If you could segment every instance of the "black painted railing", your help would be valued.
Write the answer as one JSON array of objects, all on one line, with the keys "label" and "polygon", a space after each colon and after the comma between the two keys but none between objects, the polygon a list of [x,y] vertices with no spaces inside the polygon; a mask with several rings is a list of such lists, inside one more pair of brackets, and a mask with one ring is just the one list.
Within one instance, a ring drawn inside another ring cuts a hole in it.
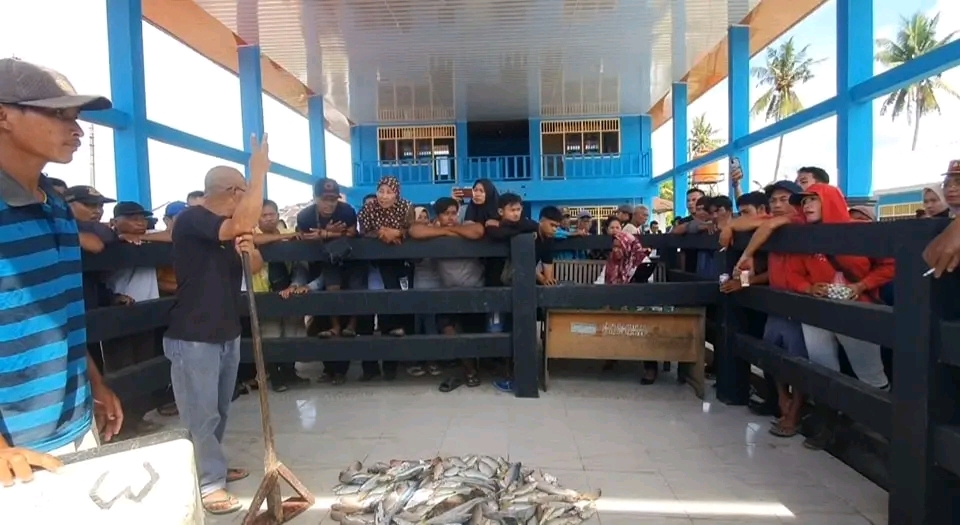
[{"label": "black painted railing", "polygon": [[[960,415],[956,411],[960,381],[960,289],[954,276],[937,280],[926,276],[921,254],[928,241],[946,226],[946,221],[918,220],[871,224],[786,226],[776,233],[763,249],[783,253],[823,253],[896,258],[895,306],[833,301],[756,286],[728,295],[720,294],[716,280],[678,271],[677,258],[680,249],[717,250],[716,236],[644,235],[643,245],[657,249],[668,266],[668,282],[619,286],[571,285],[544,288],[535,284],[534,240],[531,235],[516,237],[509,244],[453,239],[410,241],[391,247],[371,239],[352,239],[351,260],[493,257],[508,258],[514,273],[511,287],[470,289],[347,291],[314,293],[282,299],[275,293],[257,294],[258,308],[272,317],[312,315],[347,315],[510,312],[512,329],[507,333],[462,334],[455,336],[411,335],[400,339],[371,336],[352,339],[280,338],[263,341],[267,361],[374,360],[418,360],[469,357],[513,357],[516,396],[537,397],[541,356],[538,342],[537,309],[593,309],[666,305],[711,307],[706,330],[714,348],[718,399],[731,404],[747,403],[751,363],[799,387],[814,400],[839,411],[889,444],[886,484],[890,494],[890,524],[957,523],[953,507],[960,504]],[[741,324],[747,309],[795,320],[893,349],[893,388],[888,394],[806,360],[785,356],[781,351],[746,333]],[[87,314],[88,338],[93,341],[104,341],[164,327],[173,299],[166,298],[129,305],[94,309]],[[170,245],[152,244],[137,246],[123,244],[83,259],[86,272],[168,264]],[[107,376],[121,397],[150,391],[168,383],[170,368],[162,356]],[[266,261],[316,261],[327,257],[320,243],[294,240],[261,248]],[[557,241],[556,250],[609,249],[609,237],[586,237]],[[738,235],[732,248],[718,253],[718,272],[731,272],[750,236]],[[249,341],[244,340],[244,361],[251,359]]]}]

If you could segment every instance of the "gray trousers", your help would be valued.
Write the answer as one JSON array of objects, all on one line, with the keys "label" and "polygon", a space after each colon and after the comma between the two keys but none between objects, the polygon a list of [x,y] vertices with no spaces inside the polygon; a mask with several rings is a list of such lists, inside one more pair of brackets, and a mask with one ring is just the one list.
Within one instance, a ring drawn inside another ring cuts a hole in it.
[{"label": "gray trousers", "polygon": [[181,420],[189,431],[194,447],[201,494],[205,496],[210,493],[226,487],[227,463],[222,446],[229,408],[236,383],[240,356],[239,350],[240,338],[220,343],[207,343],[184,341],[164,337],[163,342],[164,355],[171,361],[171,381]]}]

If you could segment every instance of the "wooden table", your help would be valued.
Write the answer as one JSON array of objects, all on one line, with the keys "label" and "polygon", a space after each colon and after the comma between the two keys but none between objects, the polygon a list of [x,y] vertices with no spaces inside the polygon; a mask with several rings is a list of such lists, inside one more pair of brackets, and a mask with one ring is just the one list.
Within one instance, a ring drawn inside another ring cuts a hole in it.
[{"label": "wooden table", "polygon": [[705,339],[705,308],[692,308],[653,307],[640,310],[549,310],[546,317],[546,337],[544,353],[544,388],[546,389],[549,377],[547,364],[550,358],[609,360],[657,361],[691,363],[690,372],[686,379],[701,399],[704,394]]}]

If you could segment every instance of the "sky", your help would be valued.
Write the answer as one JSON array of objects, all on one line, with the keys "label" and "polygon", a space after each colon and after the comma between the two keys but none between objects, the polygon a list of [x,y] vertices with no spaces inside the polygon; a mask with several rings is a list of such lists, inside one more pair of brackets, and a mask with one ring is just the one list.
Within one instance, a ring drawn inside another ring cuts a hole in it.
[{"label": "sky", "polygon": [[[239,149],[243,147],[238,78],[145,22],[144,45],[148,119]],[[105,0],[33,0],[29,2],[12,2],[4,8],[4,18],[18,21],[0,32],[0,56],[14,56],[55,69],[67,76],[80,92],[110,94],[107,47]],[[936,181],[951,158],[960,158],[960,137],[956,132],[956,119],[960,112],[960,102],[945,95],[939,98],[944,116],[928,115],[922,121],[918,151],[910,152],[912,129],[904,119],[896,122],[879,115],[879,102],[874,102],[875,120],[874,190]],[[232,163],[150,140],[149,146],[153,206],[184,198],[189,191],[201,188],[203,175],[213,165]],[[799,46],[809,45],[809,55],[824,60],[815,66],[815,79],[797,89],[800,98],[808,107],[835,95],[835,0],[831,0],[781,38],[793,37]],[[309,173],[310,169],[308,121],[270,97],[264,95],[264,119],[273,160]],[[817,165],[836,173],[835,117],[786,135],[780,173],[789,176],[801,165]],[[874,20],[875,36],[893,37],[900,17],[919,11],[941,13],[940,31],[960,29],[960,3],[956,0],[875,0]],[[113,138],[111,129],[93,125],[95,141],[95,184],[102,193],[115,196]],[[690,106],[687,114],[691,120],[704,112],[721,137],[726,137],[727,85],[725,80]],[[72,184],[90,184],[90,125],[85,124],[84,144],[69,165],[49,165],[47,172]],[[328,133],[326,140],[327,174],[347,186],[351,183],[350,145]],[[272,174],[268,176],[268,195],[282,206],[305,202],[311,193],[308,186]],[[764,183],[773,180],[777,140],[751,149],[750,166],[752,180]],[[654,132],[653,141],[655,175],[671,168],[671,122]],[[960,92],[960,67],[945,73],[943,79]],[[751,130],[760,129],[766,124],[758,119],[751,123]],[[764,53],[760,52],[750,65],[762,65]],[[754,88],[751,101],[761,94]]]},{"label": "sky", "polygon": [[[938,180],[951,159],[960,158],[960,136],[957,132],[957,119],[960,114],[960,101],[946,94],[937,97],[942,110],[942,116],[934,114],[924,116],[921,122],[917,151],[911,151],[913,127],[902,117],[896,121],[879,115],[881,98],[874,101],[874,141],[873,190],[910,186]],[[809,57],[823,60],[814,66],[815,78],[797,88],[797,94],[807,108],[836,95],[836,0],[830,0],[771,45],[776,46],[792,36],[797,47],[809,46]],[[797,168],[808,165],[821,166],[833,176],[836,172],[836,116],[785,135],[779,178],[794,177]],[[939,28],[941,36],[960,29],[960,0],[874,0],[874,37],[894,38],[901,16],[908,17],[919,11],[929,14],[941,13]],[[727,81],[724,80],[688,107],[688,128],[697,116],[704,114],[723,139],[727,138]],[[776,139],[750,149],[750,175],[752,180],[764,185],[773,180],[778,145]],[[654,174],[664,173],[672,167],[672,121],[655,131],[652,139]],[[960,68],[953,68],[943,74],[943,80],[960,93]],[[751,62],[751,67],[765,65],[765,51],[756,55]],[[751,121],[751,132],[768,125],[760,117]],[[751,91],[751,102],[760,97],[762,91],[753,84]],[[883,66],[875,63],[875,73],[883,72]],[[726,172],[726,161],[722,161],[721,170]]]}]

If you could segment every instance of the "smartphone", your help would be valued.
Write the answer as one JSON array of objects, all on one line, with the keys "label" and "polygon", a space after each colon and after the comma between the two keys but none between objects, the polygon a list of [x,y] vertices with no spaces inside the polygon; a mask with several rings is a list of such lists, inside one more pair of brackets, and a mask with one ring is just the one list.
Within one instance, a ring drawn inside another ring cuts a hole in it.
[{"label": "smartphone", "polygon": [[472,199],[473,195],[473,191],[472,187],[466,187],[468,188],[463,188],[460,190],[461,198],[466,199]]},{"label": "smartphone", "polygon": [[741,169],[741,165],[740,160],[738,157],[733,157],[731,160],[731,171],[739,169]]}]

